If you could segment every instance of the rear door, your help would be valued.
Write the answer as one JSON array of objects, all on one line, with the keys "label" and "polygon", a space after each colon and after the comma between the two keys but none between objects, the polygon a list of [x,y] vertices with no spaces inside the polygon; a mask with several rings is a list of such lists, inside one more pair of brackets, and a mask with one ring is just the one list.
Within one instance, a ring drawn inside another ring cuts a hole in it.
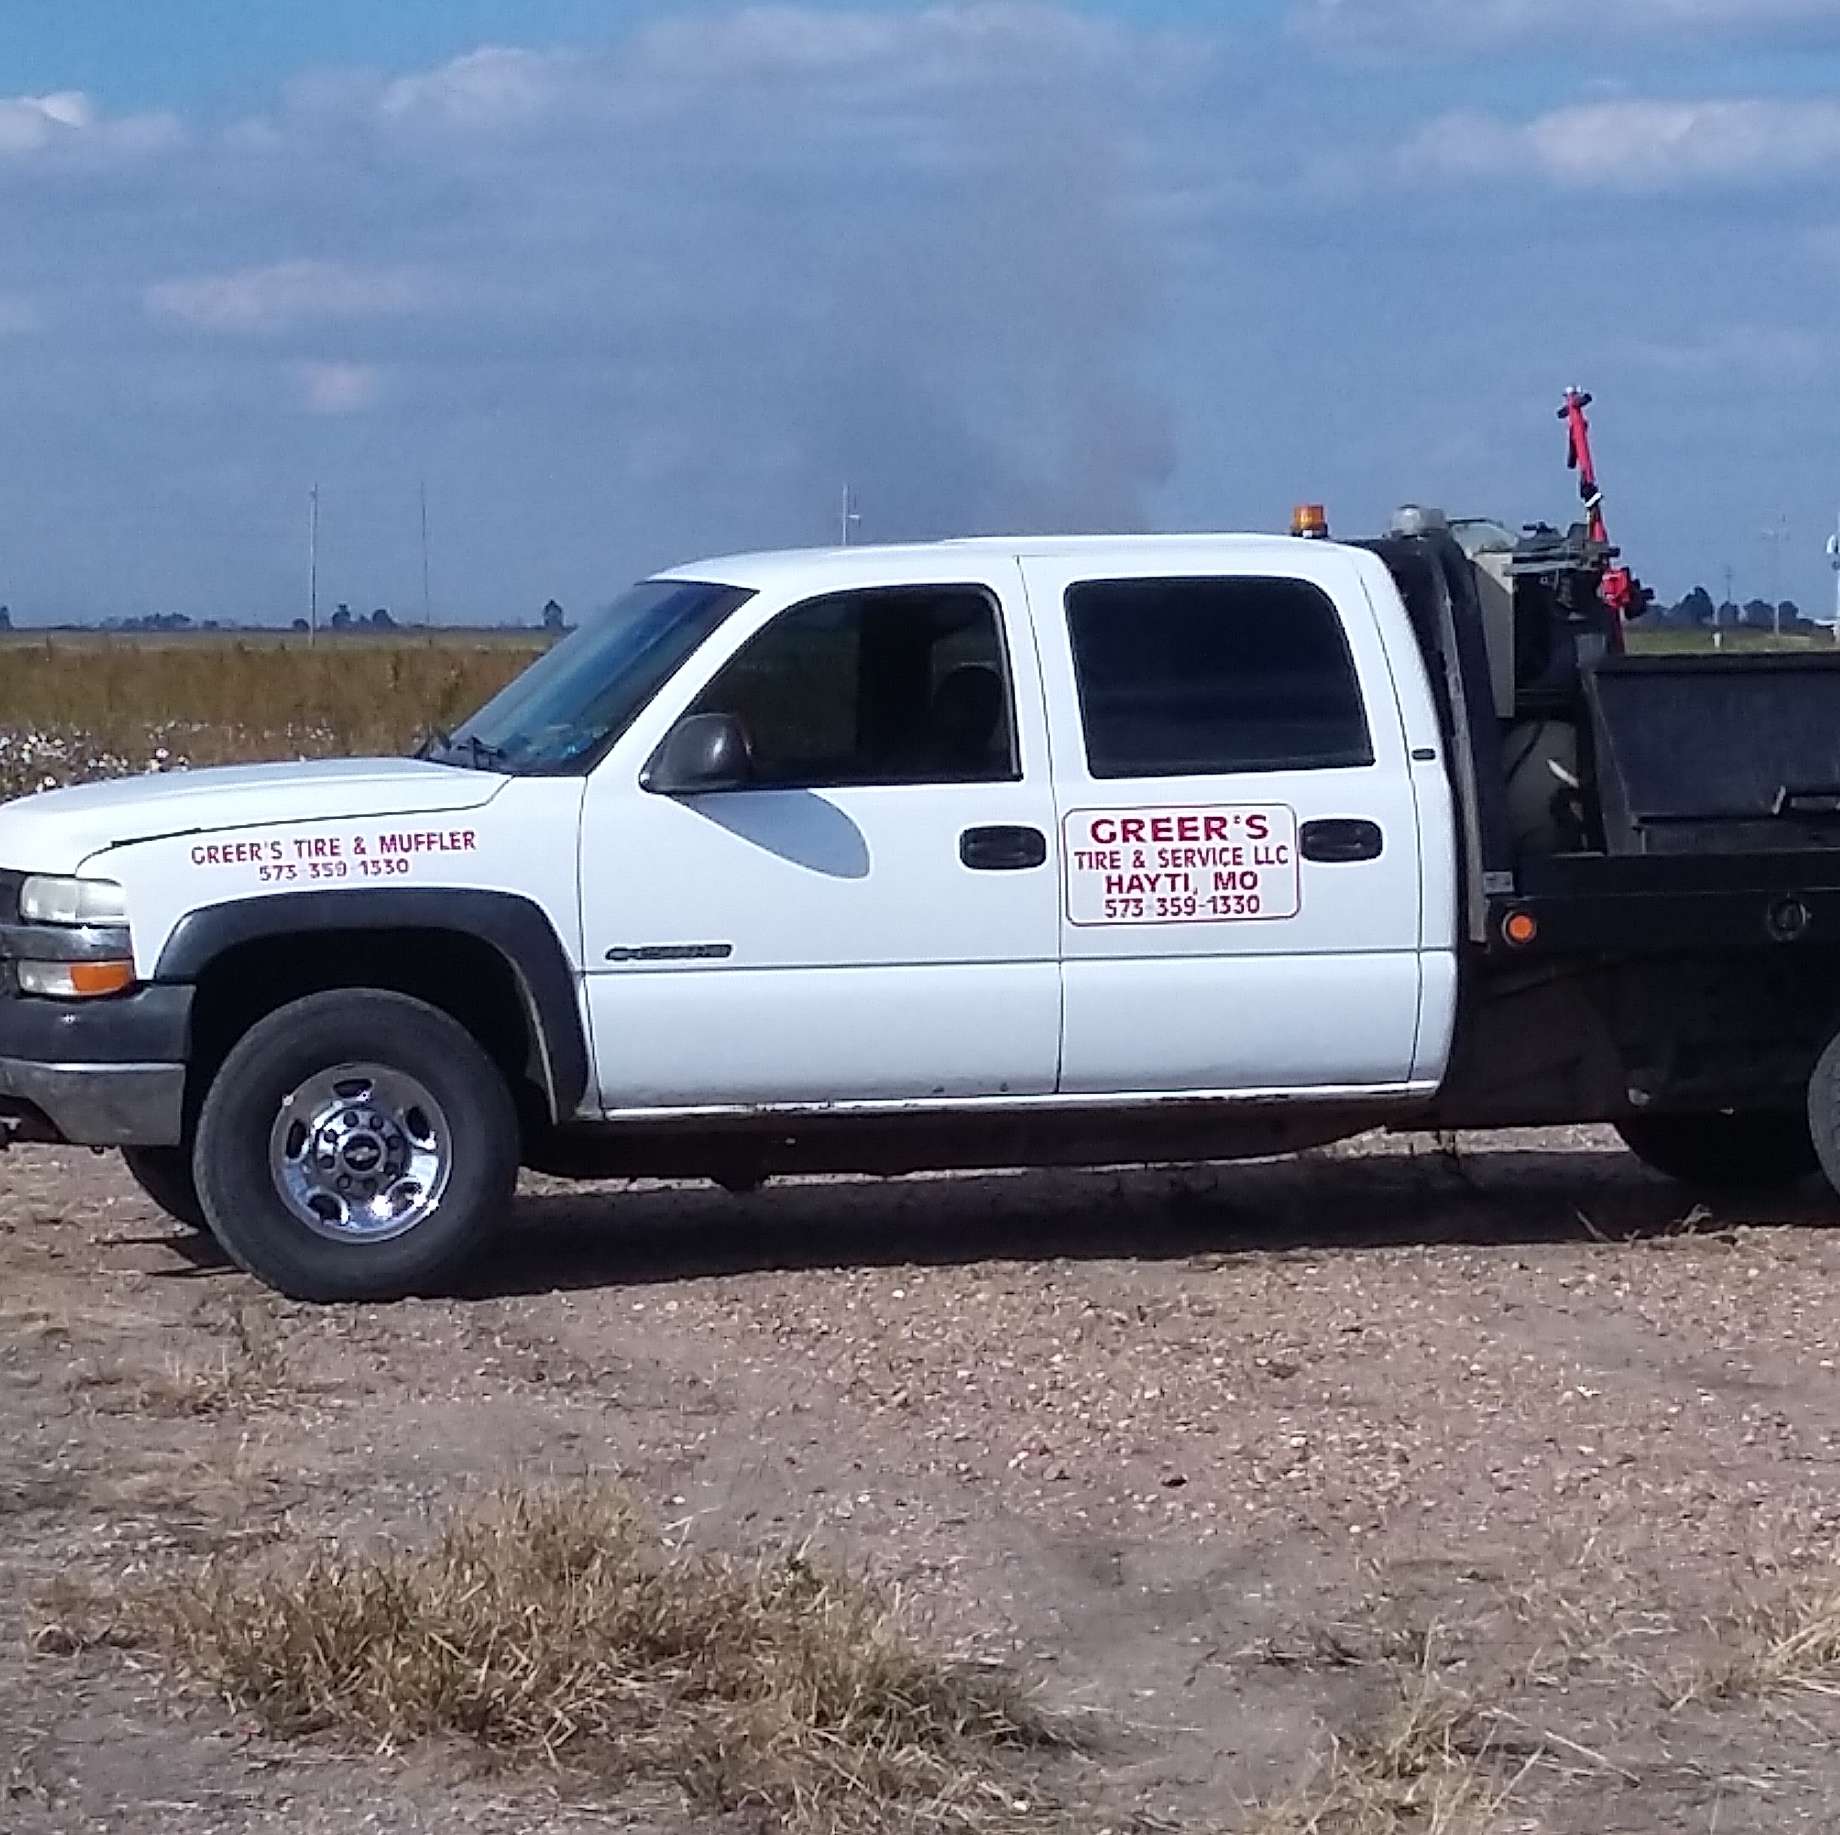
[{"label": "rear door", "polygon": [[1300,546],[1278,572],[1273,549],[1246,548],[1243,571],[1222,571],[1221,548],[1163,551],[1146,561],[1095,565],[1077,554],[1028,560],[1024,568],[1043,653],[1063,861],[1061,927],[1064,1013],[1060,1089],[1067,1094],[1363,1092],[1410,1082],[1420,1014],[1421,873],[1419,832],[1403,726],[1378,626],[1352,559],[1339,551]]}]

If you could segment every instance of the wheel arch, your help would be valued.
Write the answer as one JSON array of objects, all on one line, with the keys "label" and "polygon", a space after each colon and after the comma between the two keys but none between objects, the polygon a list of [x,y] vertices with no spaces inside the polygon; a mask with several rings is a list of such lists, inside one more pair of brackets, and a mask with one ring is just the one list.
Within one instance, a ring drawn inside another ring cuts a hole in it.
[{"label": "wheel arch", "polygon": [[202,908],[181,919],[163,945],[153,976],[156,982],[193,984],[199,989],[193,1015],[194,1050],[209,1060],[226,1036],[299,994],[344,985],[382,985],[424,998],[476,1032],[507,1073],[534,1091],[545,1121],[561,1124],[576,1115],[589,1087],[589,1056],[576,975],[553,925],[538,905],[521,895],[475,889],[422,887],[278,894]]}]

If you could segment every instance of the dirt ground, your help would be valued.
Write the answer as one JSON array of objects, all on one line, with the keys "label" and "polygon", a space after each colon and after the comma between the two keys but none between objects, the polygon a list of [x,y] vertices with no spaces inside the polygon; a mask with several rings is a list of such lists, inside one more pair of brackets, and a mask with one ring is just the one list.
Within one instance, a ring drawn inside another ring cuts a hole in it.
[{"label": "dirt ground", "polygon": [[[59,1579],[112,1586],[300,1531],[416,1540],[460,1497],[511,1479],[619,1475],[676,1532],[716,1549],[775,1549],[807,1537],[900,1589],[935,1636],[1007,1655],[1093,1724],[1093,1750],[1068,1764],[1069,1826],[1217,1831],[1310,1827],[1308,1801],[1272,1807],[1369,1742],[1402,1687],[1435,1683],[1464,1761],[1513,1793],[1454,1814],[1446,1829],[1724,1834],[1840,1828],[1840,1612],[1819,1589],[1840,1582],[1840,1207],[1829,1200],[1707,1215],[1593,1134],[1374,1142],[1289,1163],[1183,1171],[782,1184],[742,1199],[708,1189],[528,1186],[504,1246],[464,1298],[319,1310],[279,1301],[163,1222],[110,1158],[31,1148],[0,1156],[0,1827],[8,1831],[683,1829],[673,1804],[608,1802],[568,1775],[506,1776],[453,1749],[382,1755],[272,1741],[140,1650],[62,1650],[35,1630]],[[1806,1639],[1772,1668],[1768,1608]]]}]

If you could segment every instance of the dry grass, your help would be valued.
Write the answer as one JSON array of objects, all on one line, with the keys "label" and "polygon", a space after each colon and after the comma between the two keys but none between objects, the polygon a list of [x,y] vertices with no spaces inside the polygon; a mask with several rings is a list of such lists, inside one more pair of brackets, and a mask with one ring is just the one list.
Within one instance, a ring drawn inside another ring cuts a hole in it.
[{"label": "dry grass", "polygon": [[1396,1700],[1367,1735],[1334,1742],[1311,1776],[1291,1796],[1255,1808],[1249,1827],[1252,1835],[1490,1835],[1498,1829],[1514,1784],[1503,1782],[1493,1761],[1490,1719],[1471,1697],[1447,1684],[1438,1674],[1433,1639],[1426,1637],[1415,1663],[1395,1665]]},{"label": "dry grass", "polygon": [[290,1378],[272,1320],[256,1305],[236,1307],[227,1321],[228,1343],[212,1357],[169,1357],[154,1370],[111,1359],[77,1363],[66,1377],[66,1387],[102,1412],[175,1419],[219,1416],[278,1406],[295,1394],[298,1386]]},{"label": "dry grass", "polygon": [[341,638],[314,645],[226,636],[161,643],[98,639],[11,640],[0,649],[0,726],[26,735],[78,735],[83,749],[131,770],[168,758],[198,764],[267,757],[401,752],[428,724],[450,726],[479,705],[541,652],[540,639],[472,638],[445,632],[428,638]]},{"label": "dry grass", "polygon": [[1712,1625],[1718,1644],[1717,1653],[1668,1693],[1675,1708],[1697,1701],[1717,1704],[1801,1693],[1840,1698],[1840,1586],[1830,1580],[1792,1585],[1772,1600],[1751,1604]]},{"label": "dry grass", "polygon": [[616,1491],[511,1492],[456,1516],[431,1548],[411,1552],[291,1551],[292,1560],[207,1568],[200,1577],[155,1593],[142,1607],[149,1632],[195,1673],[284,1736],[339,1732],[392,1748],[435,1735],[462,1735],[507,1758],[561,1763],[619,1781],[674,1783],[703,1810],[753,1810],[781,1828],[977,1830],[1052,1826],[1053,1811],[1026,1783],[1027,1762],[1068,1739],[1005,1668],[925,1652],[904,1629],[898,1608],[799,1557],[749,1567],[669,1548]]},{"label": "dry grass", "polygon": [[257,1407],[274,1407],[286,1400],[287,1386],[274,1375],[226,1349],[204,1359],[170,1358],[155,1370],[139,1370],[124,1364],[99,1363],[76,1366],[66,1385],[103,1412],[167,1419],[205,1418],[246,1412]]}]

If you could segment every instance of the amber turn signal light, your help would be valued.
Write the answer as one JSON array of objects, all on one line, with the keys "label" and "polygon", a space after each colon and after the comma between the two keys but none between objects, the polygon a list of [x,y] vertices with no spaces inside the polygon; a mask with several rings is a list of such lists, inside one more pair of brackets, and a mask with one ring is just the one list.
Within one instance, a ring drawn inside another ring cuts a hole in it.
[{"label": "amber turn signal light", "polygon": [[1505,939],[1510,945],[1518,948],[1530,945],[1537,939],[1539,932],[1538,922],[1529,912],[1517,911],[1510,914],[1503,922],[1502,933]]},{"label": "amber turn signal light", "polygon": [[105,960],[88,962],[55,962],[21,961],[16,966],[19,987],[23,993],[65,999],[102,997],[126,991],[135,984],[134,964],[127,960]]}]

